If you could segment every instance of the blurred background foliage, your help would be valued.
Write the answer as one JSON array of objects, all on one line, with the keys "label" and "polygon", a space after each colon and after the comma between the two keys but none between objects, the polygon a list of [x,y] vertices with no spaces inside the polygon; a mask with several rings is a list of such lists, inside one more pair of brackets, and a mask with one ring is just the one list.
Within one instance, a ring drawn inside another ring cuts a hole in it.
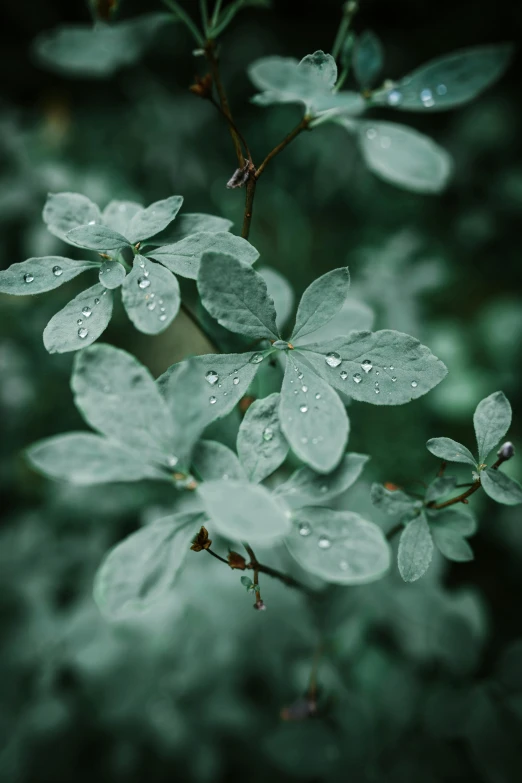
[{"label": "blurred background foliage", "polygon": [[[478,494],[471,500],[481,519],[473,563],[436,565],[420,583],[404,585],[395,572],[370,587],[321,589],[314,603],[264,579],[265,614],[254,612],[237,576],[203,555],[190,557],[170,602],[138,623],[110,627],[100,618],[91,598],[92,576],[109,545],[168,510],[173,496],[161,487],[144,484],[83,489],[49,483],[31,472],[23,461],[22,448],[41,437],[82,427],[68,387],[72,355],[46,355],[40,336],[48,319],[78,291],[75,281],[42,297],[0,297],[0,487],[0,780],[9,783],[216,781],[243,779],[251,781],[478,781],[504,783],[521,780],[522,678],[522,522],[518,508],[499,507]],[[500,388],[515,408],[512,438],[517,446],[522,435],[520,214],[522,206],[522,120],[517,62],[500,82],[474,103],[450,114],[408,116],[408,123],[433,137],[455,157],[455,176],[443,196],[421,196],[396,189],[371,176],[344,130],[331,125],[303,135],[268,169],[258,189],[251,239],[267,263],[290,279],[297,295],[321,273],[348,263],[355,297],[375,310],[375,326],[407,331],[426,343],[449,366],[449,377],[424,399],[397,409],[353,404],[350,449],[372,454],[365,482],[339,501],[339,507],[358,510],[389,526],[368,503],[370,479],[406,484],[431,477],[438,467],[423,445],[428,437],[445,435],[472,445],[471,417],[478,400]],[[89,21],[87,4],[65,0],[4,0],[0,137],[0,268],[27,257],[70,252],[46,230],[39,216],[48,191],[77,190],[102,205],[114,198],[149,202],[177,193],[185,196],[185,210],[218,213],[241,225],[243,193],[224,188],[236,163],[228,133],[213,107],[189,94],[188,86],[205,68],[180,24],[162,28],[140,62],[101,80],[70,78],[39,68],[29,50],[34,37],[60,24]],[[341,2],[277,0],[271,10],[253,9],[239,15],[222,40],[222,68],[236,116],[258,162],[300,118],[298,106],[261,109],[248,102],[254,91],[244,72],[249,62],[268,53],[297,56],[332,47]],[[522,25],[522,6],[509,0],[420,3],[415,0],[363,0],[354,29],[374,29],[386,45],[386,75],[396,78],[434,56],[466,46],[517,39]],[[119,312],[105,339],[134,353],[157,374],[187,354],[204,350],[181,316],[161,338],[141,336]],[[281,722],[279,710],[304,694],[319,644],[323,650],[318,667],[320,717],[301,722]],[[161,8],[144,0],[122,0],[122,19]],[[269,555],[274,565],[295,570],[284,550]],[[520,458],[507,471],[522,479]],[[184,3],[195,14],[197,2]]]}]

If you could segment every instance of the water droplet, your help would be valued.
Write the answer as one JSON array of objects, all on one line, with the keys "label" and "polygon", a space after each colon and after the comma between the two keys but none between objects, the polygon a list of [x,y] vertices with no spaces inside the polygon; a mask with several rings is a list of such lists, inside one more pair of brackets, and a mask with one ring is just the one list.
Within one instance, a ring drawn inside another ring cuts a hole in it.
[{"label": "water droplet", "polygon": [[96,221],[94,220],[92,220],[88,222],[88,225],[95,225]]},{"label": "water droplet", "polygon": [[139,264],[140,268],[144,269],[145,267],[145,263],[142,261],[141,260]]},{"label": "water droplet", "polygon": [[82,314],[87,318],[89,318],[91,316],[92,312],[91,308],[87,305],[82,308]]},{"label": "water droplet", "polygon": [[88,331],[85,327],[81,327],[78,331],[78,335],[80,339],[85,339],[88,335]]},{"label": "water droplet", "polygon": [[167,319],[167,315],[166,314],[162,314],[159,316],[159,320],[163,322]]},{"label": "water droplet", "polygon": [[394,375],[391,379],[391,380],[394,384],[397,380],[397,379]]},{"label": "water droplet", "polygon": [[164,313],[166,309],[165,307],[160,307],[160,312]]},{"label": "water droplet", "polygon": [[441,83],[437,86],[436,91],[438,95],[442,96],[446,95],[448,91],[446,85]]},{"label": "water droplet", "polygon": [[411,384],[412,387],[415,388],[418,386],[418,382],[416,381],[412,381]]},{"label": "water droplet", "polygon": [[299,380],[302,380],[304,376],[303,373],[298,373],[298,376],[297,376]]},{"label": "water droplet", "polygon": [[338,367],[342,361],[341,357],[338,353],[334,352],[329,352],[331,353],[326,354],[325,359],[327,365],[333,368]]},{"label": "water droplet", "polygon": [[382,136],[380,140],[380,145],[382,149],[389,149],[391,146],[391,138],[387,136]]},{"label": "water droplet", "polygon": [[321,394],[320,393],[316,393],[315,395],[315,399],[318,400],[321,398]]},{"label": "water droplet", "polygon": [[167,459],[167,463],[169,467],[173,468],[177,465],[178,461],[179,461],[177,457],[173,456],[172,456]]},{"label": "water droplet", "polygon": [[272,440],[273,438],[273,431],[270,427],[266,427],[263,432],[262,436],[264,441],[268,442]]},{"label": "water droplet", "polygon": [[216,397],[215,396],[211,396],[209,399],[209,402],[211,405],[216,403],[217,401]]},{"label": "water droplet", "polygon": [[141,276],[143,277],[138,278],[138,285],[141,289],[145,289],[149,287],[151,285],[150,280],[148,280],[145,276]]},{"label": "water droplet", "polygon": [[301,405],[299,409],[301,413],[305,413],[309,410],[308,409],[307,405]]},{"label": "water droplet", "polygon": [[427,88],[422,90],[420,94],[420,98],[424,106],[428,108],[434,106],[435,102],[432,91]]},{"label": "water droplet", "polygon": [[357,373],[353,375],[353,381],[357,384],[359,384],[362,380],[362,376],[359,374]]},{"label": "water droplet", "polygon": [[99,298],[95,298],[94,301],[94,305],[98,305],[100,303],[100,299]]},{"label": "water droplet", "polygon": [[77,325],[81,326],[83,324],[83,320],[82,319],[78,319],[77,321]]},{"label": "water droplet", "polygon": [[30,273],[26,273],[23,278],[25,283],[28,284],[34,281],[34,276]]},{"label": "water droplet", "polygon": [[52,270],[53,274],[57,277],[61,276],[63,273],[63,269],[59,266],[57,265],[52,268]]},{"label": "water droplet", "polygon": [[160,305],[163,305],[163,300],[160,298],[158,301]]},{"label": "water droplet", "polygon": [[377,394],[381,393],[380,392],[380,391],[377,387],[375,390],[376,395]]},{"label": "water droplet", "polygon": [[283,340],[277,340],[272,343],[273,347],[279,350],[287,350],[288,348],[288,342]]},{"label": "water droplet", "polygon": [[301,536],[306,537],[310,535],[312,531],[311,527],[308,523],[304,522],[299,524],[298,531]]},{"label": "water droplet", "polygon": [[301,388],[302,392],[306,393],[308,391],[308,387],[305,385],[304,384]]},{"label": "water droplet", "polygon": [[214,385],[219,379],[218,373],[217,372],[213,370],[209,370],[205,375],[205,379],[210,385]]},{"label": "water droplet", "polygon": [[294,395],[296,395],[300,392],[298,390],[294,390]]},{"label": "water droplet", "polygon": [[379,388],[379,382],[375,382],[375,387],[378,388]]},{"label": "water droplet", "polygon": [[331,542],[328,536],[324,535],[321,535],[318,540],[318,547],[325,550],[330,548],[331,546]]},{"label": "water droplet", "polygon": [[377,136],[378,134],[376,129],[374,128],[368,128],[366,132],[366,137],[370,140],[374,140]]},{"label": "water droplet", "polygon": [[143,274],[145,277],[149,277],[149,272],[148,270],[144,270]]},{"label": "water droplet", "polygon": [[379,375],[379,371],[377,369],[376,373],[377,377]]},{"label": "water droplet", "polygon": [[393,371],[394,369],[393,365],[392,367],[391,365],[389,368],[390,371]]},{"label": "water droplet", "polygon": [[155,309],[156,305],[154,302],[149,302],[147,305],[147,309],[150,311],[152,311]]},{"label": "water droplet", "polygon": [[257,364],[263,361],[263,355],[259,353],[255,353],[250,357],[249,362],[255,364]]},{"label": "water droplet", "polygon": [[372,370],[373,366],[371,361],[369,360],[364,360],[361,365],[361,367],[365,373],[369,373]]},{"label": "water droplet", "polygon": [[394,106],[399,105],[402,99],[402,95],[400,91],[395,89],[388,94],[387,99],[389,105]]},{"label": "water droplet", "polygon": [[234,377],[233,379],[233,383],[234,385],[238,385],[239,383],[239,379],[238,377]]},{"label": "water droplet", "polygon": [[348,375],[348,373],[347,372],[343,370],[340,374],[340,377],[343,381],[347,379]]}]

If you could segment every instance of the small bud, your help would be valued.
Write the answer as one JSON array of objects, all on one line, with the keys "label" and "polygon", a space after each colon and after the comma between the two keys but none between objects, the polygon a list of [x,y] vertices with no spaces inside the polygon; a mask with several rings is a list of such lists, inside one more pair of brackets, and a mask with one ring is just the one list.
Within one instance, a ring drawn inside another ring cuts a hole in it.
[{"label": "small bud", "polygon": [[266,606],[262,600],[258,600],[254,605],[254,609],[261,611],[265,611],[266,610]]},{"label": "small bud", "polygon": [[245,558],[241,555],[231,550],[228,555],[228,563],[231,569],[244,570],[246,569],[246,562]]},{"label": "small bud", "polygon": [[211,73],[207,73],[204,77],[195,76],[195,81],[189,88],[192,93],[198,97],[205,99],[211,98],[212,92],[212,86],[213,82]]},{"label": "small bud", "polygon": [[232,189],[239,188],[244,186],[248,180],[251,172],[251,164],[248,160],[242,168],[237,168],[227,183],[227,188]]},{"label": "small bud", "polygon": [[504,461],[511,459],[514,455],[515,452],[513,444],[510,442],[505,442],[500,448],[498,452],[497,451],[497,456]]},{"label": "small bud", "polygon": [[190,548],[192,551],[199,552],[203,550],[209,549],[212,543],[208,536],[208,531],[203,525],[200,530],[194,539]]}]

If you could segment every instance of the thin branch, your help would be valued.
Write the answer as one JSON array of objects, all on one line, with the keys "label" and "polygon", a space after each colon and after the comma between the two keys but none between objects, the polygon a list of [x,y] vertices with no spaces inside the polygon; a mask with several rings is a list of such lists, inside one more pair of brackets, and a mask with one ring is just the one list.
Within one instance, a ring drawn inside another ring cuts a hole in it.
[{"label": "thin branch", "polygon": [[[481,483],[480,478],[472,484],[465,492],[449,500],[439,504],[429,503],[428,508],[439,510],[453,505],[459,503],[468,503],[467,499],[481,487]],[[493,470],[497,470],[500,465],[507,459],[500,455],[499,458],[491,468]]]},{"label": "thin branch", "polygon": [[252,172],[248,178],[246,186],[245,205],[242,229],[241,236],[247,240],[249,236],[253,212],[253,206],[257,182],[256,175]]},{"label": "thin branch", "polygon": [[310,117],[305,116],[295,128],[284,138],[282,142],[275,147],[266,157],[257,169],[255,174],[255,178],[258,179],[262,174],[269,162],[283,150],[304,130],[308,129],[311,119]]},{"label": "thin branch", "polygon": [[205,46],[205,54],[210,65],[214,83],[217,91],[221,108],[229,124],[229,129],[237,156],[238,162],[240,168],[244,166],[245,161],[241,147],[241,139],[237,131],[233,120],[226,92],[221,77],[218,57],[216,51],[216,46],[214,40],[210,39]]},{"label": "thin branch", "polygon": [[234,130],[242,144],[244,148],[247,155],[248,160],[252,163],[252,158],[250,150],[248,144],[245,139],[243,135],[237,127],[231,116],[228,116],[222,108],[220,104],[211,96],[209,99],[210,101],[220,113],[228,123],[230,127]]},{"label": "thin branch", "polygon": [[215,558],[224,563],[227,565],[229,565],[227,560],[221,557],[221,556],[214,552],[209,548],[204,551],[206,551]]},{"label": "thin branch", "polygon": [[252,562],[247,567],[254,569],[254,576],[257,569],[257,573],[262,573],[277,579],[288,586],[308,593],[312,592],[303,584],[293,577],[268,566],[259,563],[252,548],[248,543],[243,543],[244,546]]}]

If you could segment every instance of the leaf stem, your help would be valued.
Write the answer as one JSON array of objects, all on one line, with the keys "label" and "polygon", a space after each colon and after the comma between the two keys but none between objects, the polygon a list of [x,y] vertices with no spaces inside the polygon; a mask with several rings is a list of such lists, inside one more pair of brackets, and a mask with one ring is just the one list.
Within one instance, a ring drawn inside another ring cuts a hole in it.
[{"label": "leaf stem", "polygon": [[358,9],[358,3],[353,0],[345,3],[343,7],[342,16],[332,49],[331,54],[337,60],[343,44],[350,27],[352,20]]},{"label": "leaf stem", "polygon": [[229,565],[227,560],[222,557],[213,551],[209,548],[205,550],[215,558],[224,563],[227,565]]},{"label": "leaf stem", "polygon": [[302,131],[309,128],[311,117],[305,115],[299,123],[283,140],[283,141],[274,148],[268,154],[264,160],[257,169],[255,173],[255,179],[257,180],[261,176],[269,162],[291,143]]},{"label": "leaf stem", "polygon": [[180,5],[174,0],[163,0],[164,4],[172,10],[176,14],[178,19],[187,27],[195,39],[199,46],[204,47],[205,42],[203,37],[192,20]]},{"label": "leaf stem", "polygon": [[248,178],[246,186],[245,204],[244,213],[241,236],[245,239],[248,239],[250,232],[253,210],[253,205],[255,196],[257,181],[256,176],[253,169]]},{"label": "leaf stem", "polygon": [[254,584],[256,584],[256,574],[263,573],[273,578],[277,579],[286,585],[293,588],[298,589],[306,593],[310,593],[312,592],[304,585],[293,577],[268,566],[262,564],[258,561],[252,548],[249,544],[245,542],[244,546],[251,560],[250,564],[246,567],[254,569]]},{"label": "leaf stem", "polygon": [[[481,487],[481,483],[480,478],[474,482],[465,492],[449,500],[439,504],[429,503],[427,507],[436,510],[442,509],[458,503],[467,503],[467,499]],[[506,459],[501,456],[498,459],[491,467],[492,470],[497,470],[498,468]]]}]

